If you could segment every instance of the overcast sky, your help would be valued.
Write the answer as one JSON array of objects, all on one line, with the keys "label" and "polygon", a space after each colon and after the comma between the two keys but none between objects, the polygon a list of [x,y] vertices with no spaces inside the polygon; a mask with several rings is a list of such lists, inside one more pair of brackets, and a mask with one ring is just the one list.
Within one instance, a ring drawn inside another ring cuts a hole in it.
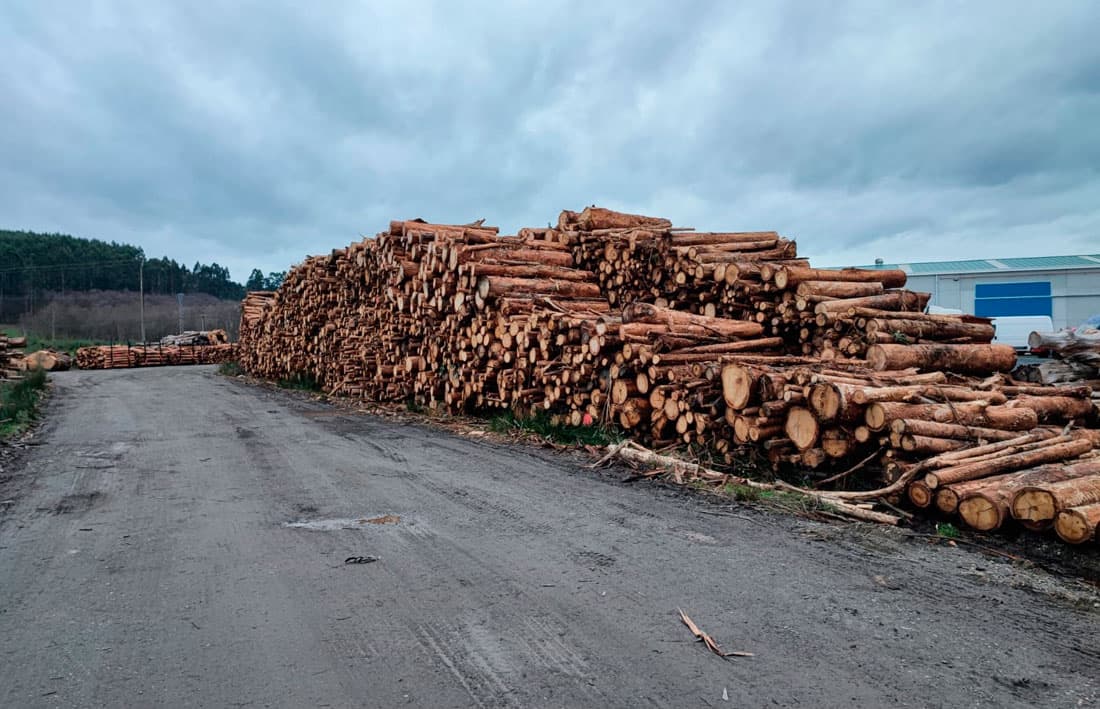
[{"label": "overcast sky", "polygon": [[688,2],[534,0],[530,2],[62,2],[13,0],[0,5],[2,117],[0,132],[0,226],[131,242],[188,263],[218,261],[242,281],[254,266],[273,271],[383,229],[392,217],[462,223],[483,217],[507,231],[554,221],[560,209],[595,204],[662,216],[702,230],[776,230],[799,241],[800,251],[821,265],[1100,252],[1100,1]]}]

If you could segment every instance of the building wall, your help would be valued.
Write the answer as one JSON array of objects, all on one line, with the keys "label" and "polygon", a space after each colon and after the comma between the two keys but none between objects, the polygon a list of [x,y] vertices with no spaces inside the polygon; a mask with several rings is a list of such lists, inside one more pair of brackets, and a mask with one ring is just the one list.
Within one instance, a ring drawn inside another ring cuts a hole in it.
[{"label": "building wall", "polygon": [[1074,326],[1093,315],[1100,314],[1100,268],[1070,270],[993,272],[974,274],[942,275],[910,275],[907,287],[913,290],[929,292],[933,295],[931,303],[941,307],[958,309],[971,314],[975,312],[975,293],[977,284],[1005,284],[1049,281],[1051,286],[1051,315],[1055,329]]}]

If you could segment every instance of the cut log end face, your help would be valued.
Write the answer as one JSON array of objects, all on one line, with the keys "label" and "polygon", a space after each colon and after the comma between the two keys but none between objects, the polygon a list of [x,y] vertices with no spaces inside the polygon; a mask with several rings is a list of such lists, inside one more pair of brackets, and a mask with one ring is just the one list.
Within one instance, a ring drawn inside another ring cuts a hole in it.
[{"label": "cut log end face", "polygon": [[788,414],[785,426],[786,435],[796,446],[800,450],[806,450],[814,447],[819,437],[819,423],[808,409],[801,407],[793,407]]},{"label": "cut log end face", "polygon": [[740,409],[747,406],[752,397],[753,383],[752,376],[747,368],[734,365],[727,365],[722,369],[721,377],[724,399],[727,405],[735,409]]},{"label": "cut log end face", "polygon": [[1002,508],[993,501],[980,494],[974,494],[961,499],[958,506],[958,511],[964,522],[972,528],[981,531],[990,531],[998,528],[1004,523]]},{"label": "cut log end face", "polygon": [[912,503],[919,508],[927,508],[933,503],[933,492],[926,483],[917,481],[910,484],[908,490],[908,495]]},{"label": "cut log end face", "polygon": [[1073,544],[1081,544],[1096,538],[1097,525],[1100,524],[1100,505],[1092,505],[1086,507],[1072,508],[1059,512],[1055,520],[1055,530],[1057,534],[1063,541]]},{"label": "cut log end face", "polygon": [[1011,508],[1013,517],[1022,523],[1039,524],[1049,524],[1055,517],[1057,513],[1054,497],[1048,492],[1039,488],[1024,488],[1017,493],[1012,501]]},{"label": "cut log end face", "polygon": [[959,495],[949,488],[945,488],[937,491],[935,497],[936,506],[942,512],[946,514],[953,514],[958,511],[959,501]]}]

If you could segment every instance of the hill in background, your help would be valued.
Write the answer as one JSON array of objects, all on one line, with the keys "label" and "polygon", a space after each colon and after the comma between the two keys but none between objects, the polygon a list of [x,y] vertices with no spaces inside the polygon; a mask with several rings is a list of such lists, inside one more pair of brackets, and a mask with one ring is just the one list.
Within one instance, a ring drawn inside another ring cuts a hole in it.
[{"label": "hill in background", "polygon": [[[169,258],[146,258],[141,247],[67,235],[0,230],[0,323],[16,324],[23,330],[41,337],[73,338],[123,342],[140,340],[141,329],[139,283],[144,283],[146,338],[152,340],[178,331],[180,325],[176,294],[183,293],[183,329],[223,328],[236,336],[238,305],[247,287],[232,280],[228,269],[217,264],[196,263],[190,268]],[[266,276],[254,269],[247,284],[252,289],[277,287],[284,274],[274,272]]]}]

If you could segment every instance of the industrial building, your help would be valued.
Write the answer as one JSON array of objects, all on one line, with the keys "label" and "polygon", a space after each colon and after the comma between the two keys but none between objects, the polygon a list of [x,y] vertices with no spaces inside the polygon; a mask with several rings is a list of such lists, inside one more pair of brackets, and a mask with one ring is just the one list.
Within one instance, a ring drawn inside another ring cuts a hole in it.
[{"label": "industrial building", "polygon": [[1055,329],[1077,326],[1091,316],[1100,314],[1100,254],[1086,255],[988,259],[890,264],[879,262],[862,268],[900,269],[908,274],[908,289],[932,293],[931,305],[986,317],[1035,316],[1043,315],[1051,317]]}]

